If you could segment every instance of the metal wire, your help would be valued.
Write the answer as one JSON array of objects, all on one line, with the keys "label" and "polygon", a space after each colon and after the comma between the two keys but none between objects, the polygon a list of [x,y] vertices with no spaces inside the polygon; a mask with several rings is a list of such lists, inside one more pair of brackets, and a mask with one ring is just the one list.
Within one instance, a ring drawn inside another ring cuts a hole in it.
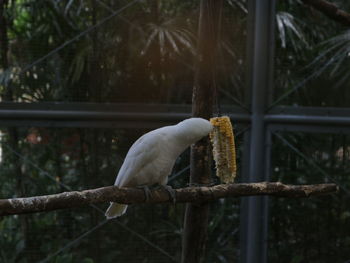
[{"label": "metal wire", "polygon": [[86,237],[95,231],[100,228],[108,222],[111,222],[116,223],[121,227],[132,234],[139,238],[152,247],[156,249],[164,255],[168,257],[171,261],[176,262],[177,262],[176,259],[164,250],[147,239],[143,236],[116,220],[109,220],[105,219],[92,228],[76,238],[43,260],[38,262],[39,263],[44,263],[48,262],[56,256],[62,252],[66,250],[79,243],[82,239]]},{"label": "metal wire", "polygon": [[109,221],[112,221],[118,224],[118,225],[134,235],[145,242],[146,243],[152,247],[156,249],[164,255],[168,257],[168,258],[174,262],[177,262],[177,260],[172,256],[164,250],[152,242],[150,241],[140,234],[136,232],[130,228],[125,225],[121,223],[116,219],[113,219]]},{"label": "metal wire", "polygon": [[308,76],[308,77],[301,81],[292,88],[286,92],[278,98],[270,105],[269,106],[267,110],[268,111],[272,109],[280,102],[287,98],[288,96],[296,91],[303,86],[313,78],[317,75],[314,73]]},{"label": "metal wire", "polygon": [[121,8],[115,11],[108,16],[102,19],[94,25],[88,28],[81,32],[71,39],[67,41],[60,46],[54,49],[45,55],[40,58],[36,60],[32,63],[23,68],[18,74],[19,75],[23,74],[24,73],[34,66],[40,63],[58,52],[75,41],[99,27],[117,15],[118,15],[126,9],[130,7],[135,4],[142,0],[135,0],[130,2]]},{"label": "metal wire", "polygon": [[50,262],[51,258],[52,259],[59,254],[64,251],[78,243],[84,238],[110,221],[110,220],[105,219],[105,220],[99,223],[95,226],[81,235],[79,236],[75,239],[67,244],[63,247],[58,250],[54,253],[50,255],[43,260],[38,262],[39,263],[43,263]]},{"label": "metal wire", "polygon": [[[136,29],[144,36],[146,35],[144,31],[139,27],[137,26],[129,20],[124,17],[123,16],[119,14],[118,17],[120,19],[131,26],[131,27]],[[101,0],[97,0],[96,2],[105,9],[111,13],[115,12],[114,11],[111,7],[102,1]]]},{"label": "metal wire", "polygon": [[[117,220],[108,220],[106,219],[90,229],[67,244],[43,260],[38,263],[43,263],[48,262],[54,257],[78,243],[84,238],[104,225],[108,222],[112,221],[120,227],[134,235],[146,243],[153,248],[157,250],[164,255],[174,262],[177,262],[176,259],[167,252],[157,245],[150,241],[142,235],[136,232],[130,228],[123,224]],[[7,144],[3,143],[4,146],[11,152],[32,166],[54,182],[58,184],[67,190],[72,191],[71,187],[57,180],[50,174],[28,158],[13,149]],[[184,168],[170,177],[169,182],[174,180],[185,172],[189,170],[190,166],[189,165]],[[104,211],[98,207],[92,204],[89,205],[94,208],[100,212],[100,213],[104,214]],[[249,127],[236,134],[236,137],[244,133]]]},{"label": "metal wire", "polygon": [[311,165],[316,168],[319,172],[333,182],[339,187],[348,195],[350,196],[350,190],[349,190],[342,185],[339,181],[330,175],[325,171],[316,163],[310,158],[304,154],[287,140],[283,136],[276,132],[273,132],[273,134],[277,137],[286,145],[301,157]]},{"label": "metal wire", "polygon": [[189,170],[190,169],[190,165],[187,166],[175,174],[170,177],[168,181],[169,182],[173,181],[174,180],[185,172]]},{"label": "metal wire", "polygon": [[[60,181],[56,180],[56,178],[43,169],[37,165],[32,161],[28,158],[24,156],[16,151],[11,147],[8,144],[2,143],[7,149],[20,158],[35,168],[39,171],[45,176],[54,182],[59,185],[63,188],[69,191],[70,191],[74,190],[69,186]],[[103,214],[104,214],[104,211],[97,206],[93,204],[90,204],[88,205],[94,208]]]},{"label": "metal wire", "polygon": [[[6,144],[3,144],[7,149],[20,158],[38,170],[44,175],[67,190],[71,191],[72,190],[69,186],[64,184],[64,183],[58,181],[51,175],[47,172],[41,168],[28,158],[19,153]],[[149,245],[168,257],[172,260],[175,261],[173,257],[168,253],[158,246],[150,241],[146,238],[140,234],[131,229],[118,221],[115,221],[118,225],[127,231],[133,234],[145,242]],[[104,220],[103,222],[93,228],[93,231],[88,231],[84,234],[83,235],[78,237],[78,241],[74,240],[61,249],[54,253],[54,256],[58,254],[69,247],[72,246],[82,239],[82,238],[86,236],[104,224]],[[93,204],[89,204],[90,207],[92,207],[98,211],[102,214],[105,214],[104,210]],[[49,261],[45,261],[43,262],[47,262]]]},{"label": "metal wire", "polygon": [[32,161],[28,158],[16,151],[10,146],[6,143],[2,142],[2,145],[15,155],[20,158],[25,162],[29,164],[36,169],[42,174],[54,182],[62,187],[67,190],[72,191],[72,188],[65,184],[60,181],[57,181],[55,177],[51,175],[46,171],[37,165]]},{"label": "metal wire", "polygon": [[268,107],[267,111],[269,111],[272,109],[279,103],[285,99],[291,94],[295,92],[302,87],[312,79],[319,75],[319,72],[325,69],[325,66],[323,66],[320,71],[315,71],[315,72],[310,75],[309,76],[298,83],[292,88],[286,92],[278,98]]},{"label": "metal wire", "polygon": [[[216,75],[214,78],[214,82],[215,88],[214,87],[215,93],[215,104],[216,110],[219,117],[221,114],[221,110],[218,97],[220,92],[228,98],[235,102],[239,107],[248,112],[250,112],[249,108],[237,99],[222,88],[218,87],[216,82],[215,79]],[[122,20],[126,23],[130,25],[132,27],[138,29],[138,30],[144,37],[146,34],[141,28],[137,26],[129,20],[120,15],[117,17]],[[195,69],[194,66],[188,63],[177,56],[172,58],[173,59],[178,62],[182,64],[192,71],[196,70]],[[97,3],[110,12],[113,12],[113,9],[101,0],[97,0]]]}]

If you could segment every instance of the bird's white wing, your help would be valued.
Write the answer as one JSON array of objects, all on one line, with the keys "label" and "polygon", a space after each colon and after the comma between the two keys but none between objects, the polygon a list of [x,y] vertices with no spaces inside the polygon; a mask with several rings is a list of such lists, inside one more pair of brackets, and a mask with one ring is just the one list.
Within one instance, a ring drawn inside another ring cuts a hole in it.
[{"label": "bird's white wing", "polygon": [[145,176],[145,167],[149,168],[147,170],[153,165],[155,160],[162,154],[162,145],[164,142],[166,136],[163,132],[158,130],[157,132],[151,132],[144,135],[137,140],[132,146],[129,150],[122,166],[115,181],[115,185],[120,187],[127,186],[138,186],[140,181],[147,181],[147,178],[140,178],[140,176]]}]

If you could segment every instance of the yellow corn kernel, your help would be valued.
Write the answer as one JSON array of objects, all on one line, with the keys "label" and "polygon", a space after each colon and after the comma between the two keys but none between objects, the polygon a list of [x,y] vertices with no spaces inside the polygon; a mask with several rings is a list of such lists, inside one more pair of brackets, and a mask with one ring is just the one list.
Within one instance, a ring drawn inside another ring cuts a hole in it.
[{"label": "yellow corn kernel", "polygon": [[236,176],[236,172],[237,168],[236,163],[236,157],[234,137],[233,130],[229,117],[225,116],[221,117],[215,117],[210,119],[211,124],[215,127],[210,134],[210,138],[213,148],[213,156],[215,161],[216,167],[216,174],[222,182],[227,183],[233,183]]}]

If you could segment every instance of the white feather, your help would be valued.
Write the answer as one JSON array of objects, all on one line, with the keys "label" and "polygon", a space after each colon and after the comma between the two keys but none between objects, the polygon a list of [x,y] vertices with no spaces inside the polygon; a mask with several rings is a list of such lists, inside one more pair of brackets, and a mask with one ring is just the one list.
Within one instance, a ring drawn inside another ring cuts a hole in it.
[{"label": "white feather", "polygon": [[[115,182],[115,186],[122,187],[131,187],[158,184],[165,185],[171,172],[177,157],[189,146],[208,134],[213,128],[209,121],[201,118],[191,118],[172,126],[168,126],[154,130],[145,134],[141,137],[132,145],[127,154],[123,164],[119,171]],[[121,215],[125,213],[127,206],[115,203],[111,203],[110,207],[106,211],[106,218],[113,218]]]}]

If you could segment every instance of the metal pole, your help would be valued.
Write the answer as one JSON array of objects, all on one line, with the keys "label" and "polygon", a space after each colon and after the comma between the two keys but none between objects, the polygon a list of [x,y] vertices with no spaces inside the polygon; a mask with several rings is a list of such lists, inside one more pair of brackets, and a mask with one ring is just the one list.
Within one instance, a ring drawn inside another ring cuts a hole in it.
[{"label": "metal pole", "polygon": [[[275,4],[275,0],[252,0],[248,2],[248,61],[248,89],[251,93],[251,110],[252,112],[251,131],[245,135],[245,150],[243,158],[248,159],[243,161],[243,182],[255,182],[268,180],[266,161],[269,157],[266,157],[266,142],[270,133],[266,133],[266,126],[264,120],[265,110],[267,105],[267,101],[271,96],[274,34]],[[267,262],[267,211],[268,204],[266,198],[258,197],[249,197],[247,198],[242,198],[241,211],[241,222],[240,227],[241,242],[240,246],[241,250],[241,263],[263,263]]]}]

